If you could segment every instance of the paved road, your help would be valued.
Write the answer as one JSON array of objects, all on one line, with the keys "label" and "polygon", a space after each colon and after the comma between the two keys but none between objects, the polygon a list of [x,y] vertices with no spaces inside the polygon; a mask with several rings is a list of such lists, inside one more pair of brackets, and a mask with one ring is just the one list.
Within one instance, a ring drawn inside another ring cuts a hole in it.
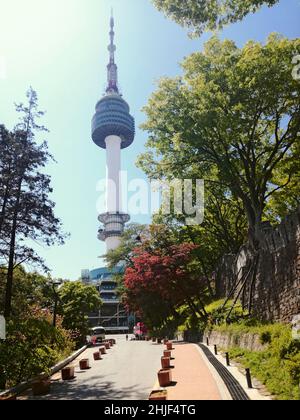
[{"label": "paved road", "polygon": [[117,339],[117,345],[110,349],[107,354],[103,356],[103,360],[95,362],[92,355],[95,349],[88,349],[80,358],[90,358],[91,369],[87,371],[80,371],[78,365],[79,359],[73,363],[76,367],[75,371],[76,377],[73,381],[63,383],[59,378],[59,375],[54,376],[54,382],[51,389],[51,394],[40,399],[55,400],[65,399],[70,400],[139,400],[145,400],[147,399],[157,379],[157,372],[160,368],[160,358],[163,352],[164,346],[142,341],[130,341],[126,342],[125,336],[121,335],[107,337]]}]

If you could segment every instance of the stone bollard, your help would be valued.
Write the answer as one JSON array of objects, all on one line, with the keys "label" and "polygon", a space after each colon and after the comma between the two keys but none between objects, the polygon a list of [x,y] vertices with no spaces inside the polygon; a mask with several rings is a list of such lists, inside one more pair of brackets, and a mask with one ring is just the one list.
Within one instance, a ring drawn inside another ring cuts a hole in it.
[{"label": "stone bollard", "polygon": [[90,367],[89,363],[89,359],[83,359],[79,361],[80,370],[88,370]]},{"label": "stone bollard", "polygon": [[45,378],[33,382],[32,385],[32,392],[34,396],[43,396],[49,394],[51,385],[51,381],[49,378]]},{"label": "stone bollard", "polygon": [[97,361],[101,360],[101,354],[98,350],[98,352],[95,352],[93,355],[94,360]]},{"label": "stone bollard", "polygon": [[149,397],[149,400],[167,400],[167,396],[168,396],[167,390],[156,390],[152,391]]},{"label": "stone bollard", "polygon": [[65,381],[74,379],[75,375],[75,370],[74,366],[69,366],[71,367],[66,367],[61,370],[61,372],[62,380]]},{"label": "stone bollard", "polygon": [[173,343],[169,341],[168,341],[166,345],[167,349],[167,350],[171,351],[173,348]]},{"label": "stone bollard", "polygon": [[170,360],[172,360],[168,357],[162,357],[161,359],[161,363],[162,369],[169,369],[170,367]]},{"label": "stone bollard", "polygon": [[105,346],[101,346],[99,349],[100,354],[106,354],[107,352],[106,351],[106,347]]},{"label": "stone bollard", "polygon": [[169,386],[172,382],[172,371],[169,369],[161,369],[158,373],[158,378],[160,387],[164,387]]}]

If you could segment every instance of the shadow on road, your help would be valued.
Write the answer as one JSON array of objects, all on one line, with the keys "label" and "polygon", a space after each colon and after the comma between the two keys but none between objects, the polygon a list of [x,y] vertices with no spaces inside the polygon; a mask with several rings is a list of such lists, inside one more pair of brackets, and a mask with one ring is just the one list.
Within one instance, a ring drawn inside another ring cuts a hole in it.
[{"label": "shadow on road", "polygon": [[[111,382],[103,381],[103,383],[99,383],[99,376],[90,379],[88,384],[83,382],[79,384],[76,380],[65,382],[53,382],[51,386],[51,393],[42,397],[27,396],[29,400],[126,400],[130,399],[135,400],[141,400],[145,399],[145,395],[149,389],[141,389],[140,387],[132,386],[121,389],[116,389],[115,383]],[[97,380],[97,385],[93,386],[89,385],[91,379]]]}]

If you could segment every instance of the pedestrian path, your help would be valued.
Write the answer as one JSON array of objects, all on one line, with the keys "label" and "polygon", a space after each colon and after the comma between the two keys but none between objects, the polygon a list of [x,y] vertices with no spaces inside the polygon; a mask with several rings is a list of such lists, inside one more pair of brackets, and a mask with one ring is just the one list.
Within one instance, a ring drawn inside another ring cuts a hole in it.
[{"label": "pedestrian path", "polygon": [[197,347],[193,344],[179,343],[174,343],[172,353],[173,359],[171,364],[175,366],[172,370],[172,376],[173,384],[167,388],[168,392],[168,400],[221,400],[223,399],[218,385]]}]

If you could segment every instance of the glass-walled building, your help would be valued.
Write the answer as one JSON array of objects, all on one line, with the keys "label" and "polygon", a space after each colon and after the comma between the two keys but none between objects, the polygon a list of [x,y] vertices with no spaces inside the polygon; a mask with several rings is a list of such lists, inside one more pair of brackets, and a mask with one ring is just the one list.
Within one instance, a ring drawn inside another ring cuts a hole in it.
[{"label": "glass-walled building", "polygon": [[119,299],[117,292],[117,284],[114,278],[114,274],[121,272],[122,268],[111,270],[105,267],[92,270],[82,270],[82,281],[86,284],[94,285],[97,289],[102,300],[103,304],[98,312],[89,314],[90,323],[92,327],[101,326],[105,328],[106,332],[112,332],[127,333],[129,330],[130,318],[127,314],[122,304]]}]

